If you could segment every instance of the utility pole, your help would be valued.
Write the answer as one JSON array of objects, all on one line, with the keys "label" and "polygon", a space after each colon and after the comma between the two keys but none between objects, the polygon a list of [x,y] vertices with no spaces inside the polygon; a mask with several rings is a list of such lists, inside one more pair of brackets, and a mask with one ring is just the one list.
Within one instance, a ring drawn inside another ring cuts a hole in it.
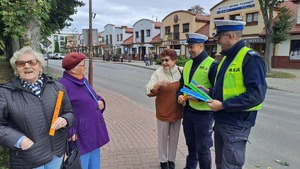
[{"label": "utility pole", "polygon": [[93,85],[93,51],[92,34],[92,0],[89,0],[89,37],[88,35],[89,39],[89,68],[88,77],[89,83],[92,87]]}]

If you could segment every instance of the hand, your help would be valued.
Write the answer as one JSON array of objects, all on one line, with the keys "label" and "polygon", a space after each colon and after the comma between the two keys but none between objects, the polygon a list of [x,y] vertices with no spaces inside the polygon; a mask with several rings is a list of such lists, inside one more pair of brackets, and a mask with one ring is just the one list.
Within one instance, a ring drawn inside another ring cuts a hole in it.
[{"label": "hand", "polygon": [[224,109],[222,104],[223,103],[218,100],[210,100],[208,101],[207,102],[208,106],[213,110],[211,111],[217,112],[215,111],[223,110]]},{"label": "hand", "polygon": [[185,102],[187,98],[187,97],[183,95],[179,95],[178,98],[178,103],[181,104],[185,103]]},{"label": "hand", "polygon": [[158,82],[160,87],[169,85],[171,83],[168,81],[165,80]]},{"label": "hand", "polygon": [[34,143],[32,140],[25,136],[20,145],[20,147],[22,150],[26,150],[30,148]]},{"label": "hand", "polygon": [[68,141],[76,141],[77,139],[77,135],[75,133],[71,138],[70,137]]},{"label": "hand", "polygon": [[67,125],[67,122],[65,118],[59,117],[57,119],[51,127],[53,129],[57,130],[63,128]]},{"label": "hand", "polygon": [[103,101],[99,100],[98,101],[98,107],[101,111],[102,110],[104,109],[104,105]]},{"label": "hand", "polygon": [[198,101],[198,99],[192,96],[187,95],[186,98],[187,99],[194,101]]}]

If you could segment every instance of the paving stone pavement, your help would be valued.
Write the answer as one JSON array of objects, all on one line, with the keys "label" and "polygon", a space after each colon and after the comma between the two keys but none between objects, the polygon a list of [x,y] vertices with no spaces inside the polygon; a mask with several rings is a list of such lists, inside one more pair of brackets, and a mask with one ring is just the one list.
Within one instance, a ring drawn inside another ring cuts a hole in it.
[{"label": "paving stone pavement", "polygon": [[[156,118],[154,112],[138,105],[125,97],[116,93],[98,87],[94,87],[97,91],[106,100],[107,106],[104,116],[110,137],[110,142],[101,148],[101,169],[159,169],[159,161],[157,157],[157,139]],[[180,169],[184,168],[185,162],[185,156],[187,153],[184,137],[181,129],[176,160],[176,169]],[[212,160],[213,156],[213,147],[212,150]]]}]

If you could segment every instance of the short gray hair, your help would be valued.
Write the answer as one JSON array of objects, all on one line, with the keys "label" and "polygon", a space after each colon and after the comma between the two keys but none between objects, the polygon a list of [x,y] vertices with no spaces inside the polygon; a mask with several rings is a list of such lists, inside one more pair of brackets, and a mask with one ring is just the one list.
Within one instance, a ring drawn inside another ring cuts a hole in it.
[{"label": "short gray hair", "polygon": [[19,50],[14,53],[12,58],[10,59],[10,63],[14,71],[14,74],[17,75],[18,75],[17,68],[15,63],[19,58],[21,55],[26,54],[33,54],[37,60],[38,62],[38,63],[42,69],[42,73],[41,71],[42,74],[45,69],[45,66],[46,64],[42,54],[35,51],[29,46],[24,46],[23,48]]}]

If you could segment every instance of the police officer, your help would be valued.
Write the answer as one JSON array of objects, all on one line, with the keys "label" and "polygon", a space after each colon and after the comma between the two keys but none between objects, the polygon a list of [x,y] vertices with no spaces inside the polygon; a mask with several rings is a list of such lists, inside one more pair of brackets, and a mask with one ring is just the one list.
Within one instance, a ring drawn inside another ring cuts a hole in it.
[{"label": "police officer", "polygon": [[245,46],[244,40],[241,40],[245,22],[241,21],[221,20],[215,20],[215,24],[217,29],[217,34],[214,36],[222,49],[221,54],[224,56],[218,67],[214,88],[211,92],[214,100],[208,101],[208,104],[214,112],[215,123],[214,126],[214,135],[216,162],[217,169],[241,169],[245,161],[245,153],[246,145],[251,128],[254,126],[257,114],[257,111],[261,109],[262,103],[265,97],[267,86],[265,78],[266,75],[264,63],[259,54]]},{"label": "police officer", "polygon": [[[184,133],[188,150],[188,155],[186,159],[186,165],[185,169],[196,169],[198,161],[199,163],[200,169],[211,169],[211,156],[210,149],[213,145],[212,136],[212,132],[213,114],[209,106],[204,102],[202,102],[190,96],[188,96],[186,100],[184,96],[180,91],[177,94],[179,103],[184,105],[183,126]],[[185,35],[187,36],[188,50],[191,56],[191,60],[187,61],[184,67],[183,71],[183,75],[180,81],[181,87],[186,86],[193,80],[197,82],[197,84],[209,88],[211,87],[214,81],[217,64],[214,59],[209,56],[204,49],[204,42],[209,38],[206,36],[201,34],[193,33],[189,33]]]}]

